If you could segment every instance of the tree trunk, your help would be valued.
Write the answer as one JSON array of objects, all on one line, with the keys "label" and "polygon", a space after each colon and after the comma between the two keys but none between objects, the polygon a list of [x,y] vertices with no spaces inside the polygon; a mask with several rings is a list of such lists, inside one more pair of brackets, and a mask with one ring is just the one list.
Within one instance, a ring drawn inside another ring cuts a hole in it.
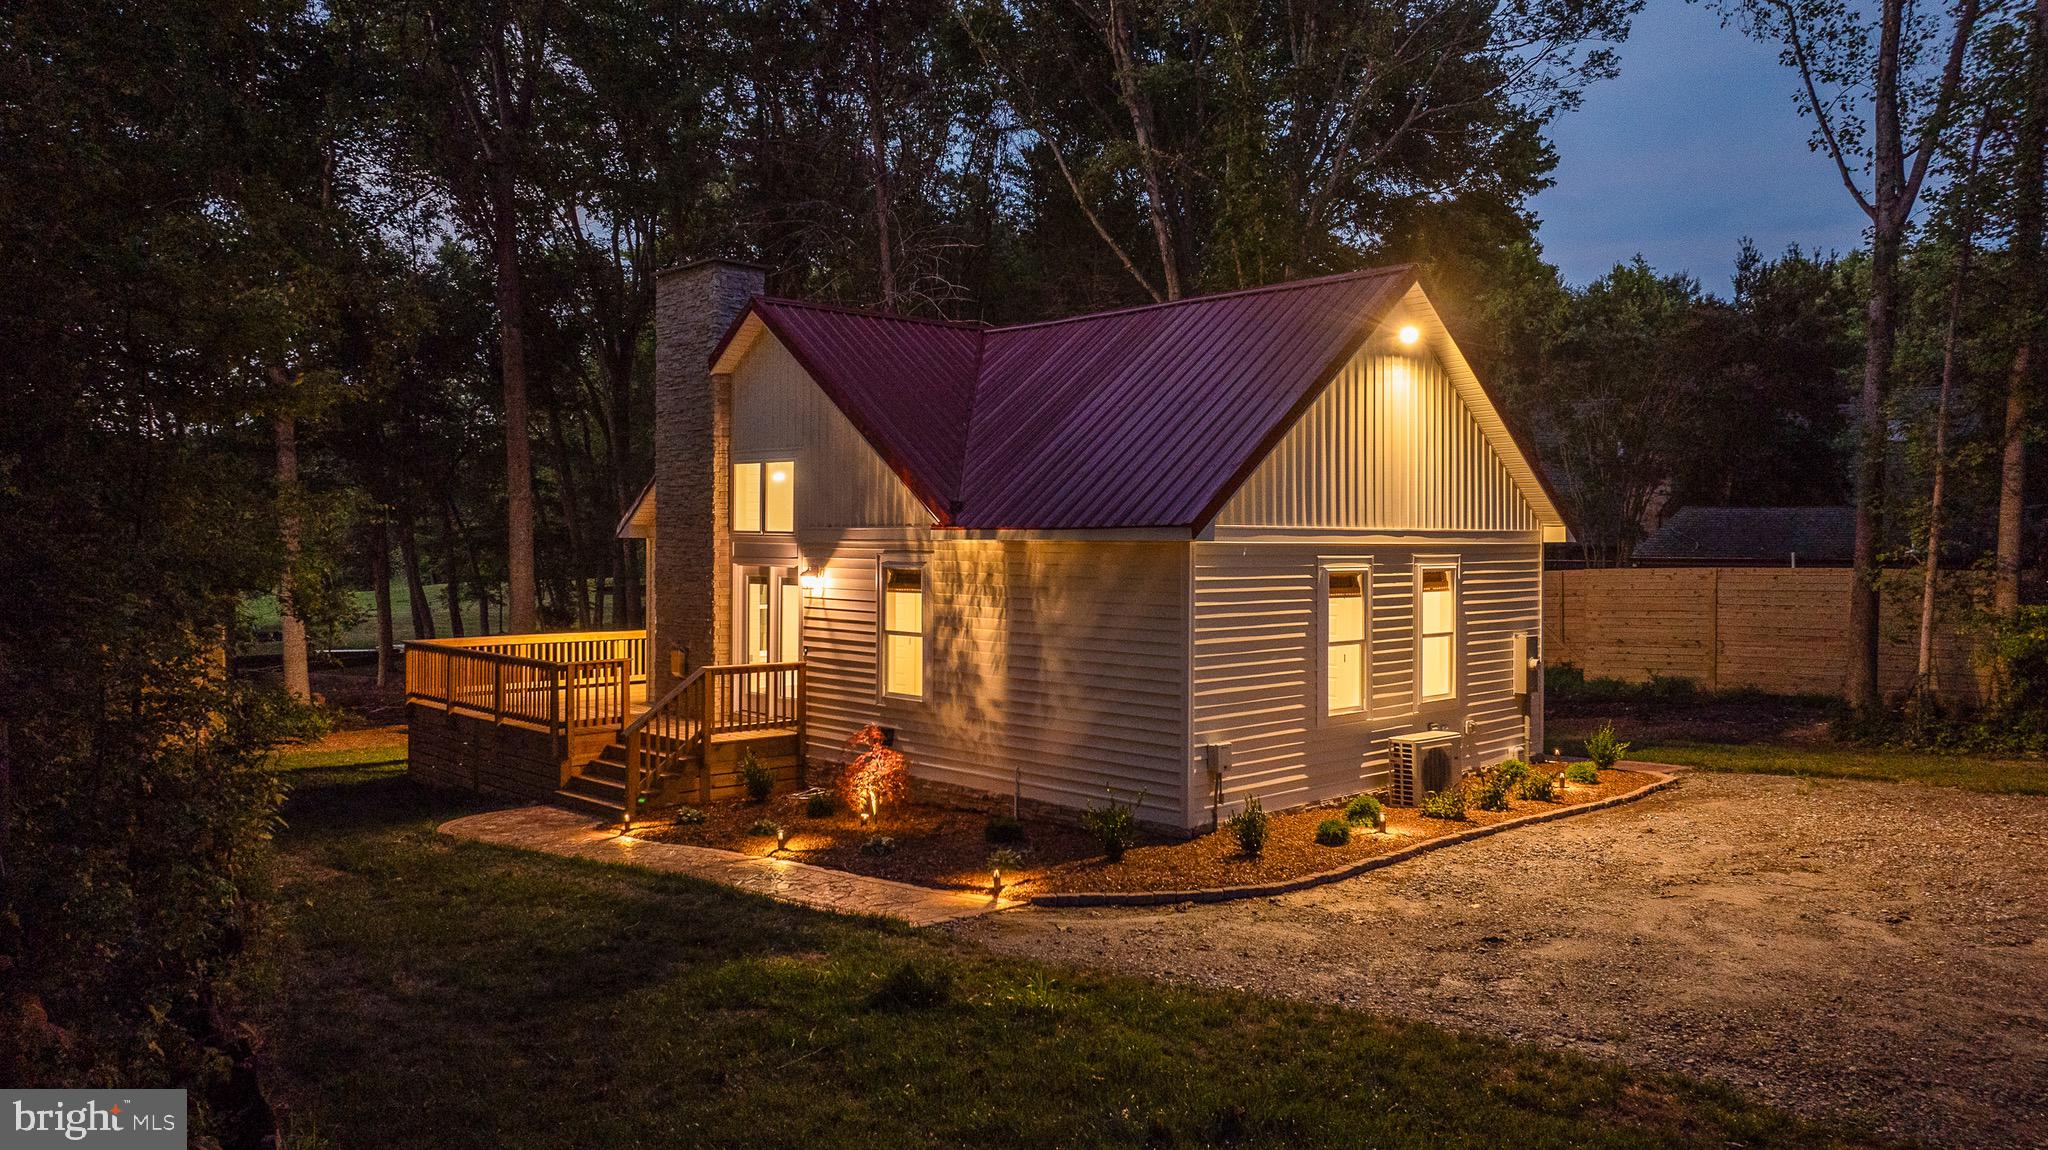
[{"label": "tree trunk", "polygon": [[376,684],[380,689],[388,684],[390,666],[390,655],[395,642],[393,611],[390,590],[390,542],[388,524],[381,516],[366,533],[368,555],[373,591],[377,637]]},{"label": "tree trunk", "polygon": [[1120,95],[1131,120],[1137,157],[1147,190],[1148,215],[1160,254],[1163,282],[1167,299],[1178,300],[1182,294],[1181,277],[1173,225],[1168,215],[1153,137],[1154,123],[1149,100],[1137,83],[1136,66],[1132,48],[1132,33],[1125,4],[1118,0],[1112,0],[1104,33],[1115,69]]},{"label": "tree trunk", "polygon": [[1883,403],[1884,384],[1894,352],[1894,276],[1898,241],[1880,230],[1873,239],[1872,286],[1867,306],[1867,328],[1864,376],[1859,403],[1859,445],[1854,486],[1855,527],[1848,625],[1849,653],[1845,694],[1852,708],[1868,714],[1880,705],[1878,677],[1879,576],[1878,553],[1881,538],[1883,483],[1888,442]]},{"label": "tree trunk", "polygon": [[[297,451],[295,418],[288,414],[278,414],[274,421],[280,540],[284,561],[277,591],[277,600],[283,644],[282,661],[284,688],[294,698],[306,703],[311,698],[306,628],[294,601],[296,568],[300,557],[301,525],[298,507]],[[273,372],[273,378],[281,377],[283,372]]]},{"label": "tree trunk", "polygon": [[893,261],[890,214],[891,202],[886,134],[880,87],[880,49],[873,27],[874,13],[863,12],[865,58],[864,63],[864,85],[873,180],[873,210],[877,232],[878,253],[878,274],[882,309],[894,310],[897,291]]},{"label": "tree trunk", "polygon": [[407,582],[410,617],[414,639],[432,639],[437,637],[432,606],[426,592],[418,549],[414,516],[409,508],[401,504],[395,525],[404,573]]},{"label": "tree trunk", "polygon": [[569,606],[573,607],[578,628],[590,627],[591,605],[585,559],[586,552],[584,526],[580,516],[580,502],[576,497],[576,474],[563,431],[561,406],[558,395],[550,389],[543,392],[547,412],[548,444],[554,457],[557,479],[555,486],[567,544],[566,561],[563,568]]},{"label": "tree trunk", "polygon": [[1936,700],[1938,693],[1934,656],[1934,630],[1947,458],[1949,413],[1954,378],[1959,315],[1969,270],[1971,237],[1966,232],[1951,287],[1943,345],[1943,361],[1936,405],[1931,484],[1920,613],[1916,671],[1916,692],[1929,703]]},{"label": "tree trunk", "polygon": [[1958,248],[1948,304],[1943,341],[1943,357],[1935,416],[1934,445],[1916,669],[1916,694],[1928,703],[1939,702],[1934,655],[1934,626],[1943,521],[1950,407],[1956,368],[1958,328],[1972,263],[1976,225],[1974,184],[1977,178],[1982,147],[1990,126],[1989,110],[1980,120],[1962,178]]},{"label": "tree trunk", "polygon": [[2001,616],[2011,615],[2020,606],[2029,396],[2038,368],[2034,360],[2043,325],[2044,289],[2041,279],[2048,269],[2043,250],[2043,202],[2048,130],[2048,0],[2035,0],[2029,27],[2029,85],[2015,140],[2015,159],[2021,182],[2017,190],[2011,249],[2021,291],[2013,305],[2024,319],[2008,373],[1996,532],[1993,610]]},{"label": "tree trunk", "polygon": [[527,379],[523,330],[523,285],[518,257],[516,207],[512,175],[501,161],[492,172],[492,213],[503,393],[507,507],[507,629],[516,634],[536,631],[536,607],[533,492],[528,425]]}]

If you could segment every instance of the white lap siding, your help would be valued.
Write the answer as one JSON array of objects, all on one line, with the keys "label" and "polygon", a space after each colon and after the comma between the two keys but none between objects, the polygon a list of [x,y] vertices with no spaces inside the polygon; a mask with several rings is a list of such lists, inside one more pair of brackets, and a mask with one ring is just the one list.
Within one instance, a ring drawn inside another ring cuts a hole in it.
[{"label": "white lap siding", "polygon": [[[1233,764],[1225,779],[1225,815],[1254,794],[1271,810],[1384,787],[1389,777],[1388,736],[1438,725],[1462,731],[1469,719],[1475,727],[1465,744],[1467,766],[1498,762],[1523,746],[1523,726],[1512,688],[1512,634],[1540,629],[1541,549],[1527,538],[1460,538],[1386,540],[1292,539],[1286,533],[1245,530],[1194,545],[1193,770],[1199,778],[1203,743],[1230,742]],[[1364,714],[1324,715],[1320,573],[1328,567],[1370,565],[1369,709]],[[1458,563],[1458,695],[1449,701],[1416,702],[1415,566],[1417,561]],[[1190,805],[1191,821],[1207,825],[1209,801],[1203,782]]]},{"label": "white lap siding", "polygon": [[[1187,543],[1046,542],[947,539],[942,533],[850,531],[814,536],[799,532],[804,564],[823,567],[823,584],[806,609],[804,640],[810,690],[808,753],[815,763],[835,763],[849,734],[868,721],[892,727],[916,777],[1006,796],[1021,782],[1023,798],[1077,808],[1102,802],[1112,788],[1127,801],[1143,795],[1143,818],[1177,825],[1183,820],[1187,731]],[[929,615],[925,699],[882,698],[878,689],[878,584],[883,559],[923,563]]]}]

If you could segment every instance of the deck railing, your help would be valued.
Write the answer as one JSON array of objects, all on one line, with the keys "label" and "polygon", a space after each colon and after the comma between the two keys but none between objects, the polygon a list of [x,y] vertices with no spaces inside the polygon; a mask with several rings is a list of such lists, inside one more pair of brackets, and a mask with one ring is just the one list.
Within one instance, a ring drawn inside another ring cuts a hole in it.
[{"label": "deck railing", "polygon": [[626,750],[625,809],[628,824],[659,791],[661,776],[695,760],[699,771],[698,784],[700,802],[710,798],[710,776],[706,754],[710,741],[721,734],[787,729],[802,739],[808,682],[802,662],[703,666],[663,695],[623,729],[621,738]]},{"label": "deck railing", "polygon": [[492,636],[473,638],[410,641],[405,647],[407,700],[436,704],[452,712],[469,712],[500,723],[509,722],[537,727],[563,737],[622,727],[629,717],[635,685],[646,683],[647,638],[642,630]]}]

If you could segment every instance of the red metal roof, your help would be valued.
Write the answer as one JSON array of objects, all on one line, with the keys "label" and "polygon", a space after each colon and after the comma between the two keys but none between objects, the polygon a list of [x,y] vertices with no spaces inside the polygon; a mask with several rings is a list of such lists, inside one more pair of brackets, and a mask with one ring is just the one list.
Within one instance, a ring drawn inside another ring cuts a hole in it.
[{"label": "red metal roof", "polygon": [[979,529],[1198,528],[1204,526],[1417,278],[1406,265],[1002,329],[912,319],[770,298],[756,299],[751,307],[944,525]]}]

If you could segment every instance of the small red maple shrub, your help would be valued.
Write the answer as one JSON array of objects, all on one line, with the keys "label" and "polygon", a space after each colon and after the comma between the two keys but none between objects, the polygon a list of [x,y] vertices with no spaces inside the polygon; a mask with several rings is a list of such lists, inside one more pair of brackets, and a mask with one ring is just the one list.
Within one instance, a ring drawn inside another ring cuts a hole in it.
[{"label": "small red maple shrub", "polygon": [[867,724],[857,731],[847,740],[846,747],[854,755],[840,773],[839,784],[841,798],[848,808],[856,813],[878,808],[881,803],[898,801],[908,795],[908,764],[905,756],[885,744],[882,730],[877,724]]}]

